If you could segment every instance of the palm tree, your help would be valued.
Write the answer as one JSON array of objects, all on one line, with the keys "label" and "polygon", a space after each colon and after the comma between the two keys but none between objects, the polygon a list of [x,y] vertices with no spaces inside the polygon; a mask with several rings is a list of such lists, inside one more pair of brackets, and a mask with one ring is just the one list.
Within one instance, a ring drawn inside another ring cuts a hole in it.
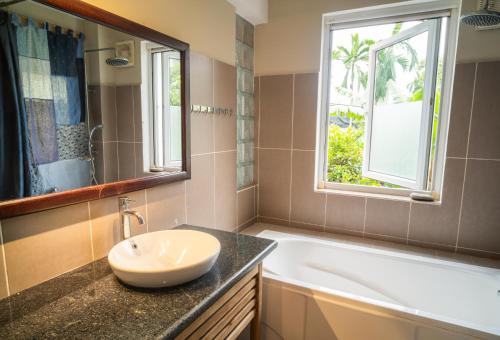
[{"label": "palm tree", "polygon": [[[405,71],[410,71],[419,65],[418,56],[414,48],[406,41],[401,41],[395,45],[379,50],[377,54],[376,83],[375,90],[375,99],[377,102],[387,97],[390,83],[396,81],[396,66],[398,65]],[[392,31],[392,35],[398,34],[402,27],[401,23],[396,23]]]},{"label": "palm tree", "polygon": [[355,81],[357,80],[357,87],[361,86],[366,87],[367,81],[367,75],[359,65],[360,62],[366,62],[368,61],[370,46],[374,44],[374,40],[368,39],[364,39],[360,41],[358,32],[351,36],[351,44],[350,48],[340,46],[332,52],[332,59],[341,61],[344,64],[346,71],[342,84],[342,87],[353,90]]}]

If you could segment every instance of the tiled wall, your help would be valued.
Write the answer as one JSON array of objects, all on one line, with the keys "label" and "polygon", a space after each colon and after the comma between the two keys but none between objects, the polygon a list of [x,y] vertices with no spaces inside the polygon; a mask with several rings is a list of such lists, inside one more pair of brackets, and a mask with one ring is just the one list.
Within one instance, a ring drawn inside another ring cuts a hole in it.
[{"label": "tiled wall", "polygon": [[314,192],[313,188],[317,93],[317,74],[293,74],[273,76],[261,76],[256,78],[256,131],[258,151],[258,220],[326,231],[347,233],[364,237],[386,239],[398,242],[500,258],[500,111],[497,97],[500,92],[500,62],[457,64],[452,108],[442,205],[371,197]]},{"label": "tiled wall", "polygon": [[96,169],[96,177],[99,184],[121,180],[125,180],[149,175],[143,171],[143,161],[142,118],[140,85],[111,86],[107,85],[97,86],[89,86],[88,96],[89,108],[89,130],[99,124],[103,125],[102,130],[97,130],[92,140],[95,148],[94,154]]},{"label": "tiled wall", "polygon": [[[232,231],[245,222],[252,220],[255,215],[255,191],[253,187],[237,193],[236,184],[236,117],[191,114],[192,180],[174,183],[126,194],[136,201],[131,207],[140,211],[145,218],[147,224],[140,226],[133,222],[133,234],[170,228],[179,224],[186,223]],[[118,205],[117,196],[90,202],[2,220],[0,226],[2,241],[0,247],[0,298],[13,294],[92,261],[104,257],[112,246],[120,240]],[[236,109],[236,68],[193,52],[191,60],[191,95],[193,104],[203,104]],[[133,117],[129,106],[132,101],[133,87],[115,88],[116,96],[123,99],[122,103],[129,103],[118,112],[116,125],[122,124],[121,119]],[[111,127],[112,122],[102,123]],[[130,142],[125,135],[125,141]]]}]

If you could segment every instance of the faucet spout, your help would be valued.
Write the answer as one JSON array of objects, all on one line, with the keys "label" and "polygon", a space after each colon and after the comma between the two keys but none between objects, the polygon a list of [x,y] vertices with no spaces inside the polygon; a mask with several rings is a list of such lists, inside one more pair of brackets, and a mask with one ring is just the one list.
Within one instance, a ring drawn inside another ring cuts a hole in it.
[{"label": "faucet spout", "polygon": [[136,217],[138,222],[140,225],[144,224],[145,221],[143,216],[137,211],[133,210],[125,210],[127,211],[123,211],[124,216],[125,215],[134,216]]},{"label": "faucet spout", "polygon": [[119,200],[120,212],[121,222],[121,226],[123,239],[128,239],[131,235],[131,226],[130,217],[133,216],[138,220],[139,225],[143,225],[145,222],[144,218],[138,211],[129,209],[129,203],[134,202],[127,197],[121,197]]}]

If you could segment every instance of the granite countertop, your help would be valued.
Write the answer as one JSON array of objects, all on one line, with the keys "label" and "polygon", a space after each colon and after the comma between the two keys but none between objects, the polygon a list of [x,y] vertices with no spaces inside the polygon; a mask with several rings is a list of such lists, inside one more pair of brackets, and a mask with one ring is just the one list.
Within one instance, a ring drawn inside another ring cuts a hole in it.
[{"label": "granite countertop", "polygon": [[144,289],[129,287],[119,282],[112,272],[106,258],[94,262],[0,301],[0,339],[37,338],[173,338],[183,330],[252,268],[264,259],[277,245],[275,241],[239,234],[198,227],[184,225],[176,228],[204,231],[216,237],[221,242],[221,252],[217,261],[211,271],[198,279],[180,286],[158,289]]}]

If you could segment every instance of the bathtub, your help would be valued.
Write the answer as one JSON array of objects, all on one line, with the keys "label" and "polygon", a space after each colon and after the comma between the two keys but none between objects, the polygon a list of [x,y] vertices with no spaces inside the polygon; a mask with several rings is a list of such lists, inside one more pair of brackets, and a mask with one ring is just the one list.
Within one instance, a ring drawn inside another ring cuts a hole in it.
[{"label": "bathtub", "polygon": [[472,339],[500,339],[500,270],[472,265],[425,256],[332,240],[326,240],[308,236],[265,230],[256,235],[278,241],[278,248],[263,261],[264,281],[263,331],[264,339],[338,339],[342,340],[375,339],[387,340],[394,339],[431,340]]}]

